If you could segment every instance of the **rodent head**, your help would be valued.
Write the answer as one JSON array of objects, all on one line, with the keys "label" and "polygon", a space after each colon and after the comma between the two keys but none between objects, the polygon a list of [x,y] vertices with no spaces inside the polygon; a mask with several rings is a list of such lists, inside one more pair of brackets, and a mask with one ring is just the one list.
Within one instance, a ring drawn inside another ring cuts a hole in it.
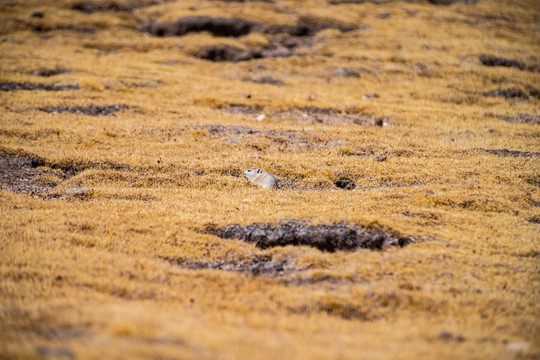
[{"label": "rodent head", "polygon": [[250,180],[254,178],[254,177],[262,172],[262,170],[260,169],[248,169],[244,171],[243,175],[246,179]]}]

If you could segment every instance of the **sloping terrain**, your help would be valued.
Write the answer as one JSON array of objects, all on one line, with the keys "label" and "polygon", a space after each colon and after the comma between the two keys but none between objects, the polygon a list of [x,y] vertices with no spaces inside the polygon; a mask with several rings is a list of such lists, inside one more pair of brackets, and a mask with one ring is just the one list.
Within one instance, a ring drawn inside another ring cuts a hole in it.
[{"label": "sloping terrain", "polygon": [[[540,357],[540,5],[537,1],[433,0],[298,0],[220,1],[96,0],[28,1],[4,0],[0,6],[0,358],[155,359],[458,359],[536,359]],[[261,168],[275,175],[279,189],[262,190],[241,177],[246,168]]]}]

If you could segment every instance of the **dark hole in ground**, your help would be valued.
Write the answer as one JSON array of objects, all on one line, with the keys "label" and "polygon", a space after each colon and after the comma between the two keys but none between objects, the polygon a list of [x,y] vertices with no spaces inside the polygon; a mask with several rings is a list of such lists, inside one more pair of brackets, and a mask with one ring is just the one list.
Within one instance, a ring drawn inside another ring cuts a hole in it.
[{"label": "dark hole in ground", "polygon": [[49,77],[70,72],[72,70],[65,68],[57,68],[53,69],[39,69],[33,72],[33,76]]},{"label": "dark hole in ground", "polygon": [[225,239],[235,239],[254,244],[258,247],[264,249],[279,246],[311,246],[322,251],[333,252],[340,250],[351,251],[360,248],[376,250],[382,250],[389,246],[403,246],[413,241],[405,237],[394,237],[378,230],[368,230],[353,224],[315,225],[310,225],[302,221],[292,220],[282,220],[275,224],[261,224],[257,223],[245,226],[231,225],[225,228],[221,228],[210,225],[199,232],[215,235]]},{"label": "dark hole in ground", "polygon": [[504,149],[490,149],[478,148],[474,148],[473,151],[480,151],[488,153],[502,157],[527,157],[540,156],[540,152],[534,152],[520,151]]},{"label": "dark hole in ground", "polygon": [[341,176],[334,180],[334,184],[339,188],[346,190],[351,190],[355,188],[356,186],[354,180],[349,177],[345,176]]},{"label": "dark hole in ground", "polygon": [[483,54],[479,58],[480,61],[483,65],[488,66],[496,66],[511,67],[515,67],[521,70],[525,70],[526,66],[525,64],[516,60],[512,60],[501,57],[495,57],[497,56]]},{"label": "dark hole in ground", "polygon": [[132,106],[124,105],[115,105],[105,106],[95,105],[91,105],[87,107],[72,106],[70,107],[66,106],[56,107],[51,107],[40,109],[43,111],[49,113],[59,113],[66,112],[74,114],[82,114],[92,116],[115,116],[115,113],[123,109],[130,109]]},{"label": "dark hole in ground", "polygon": [[25,83],[5,82],[0,82],[0,91],[30,90],[51,91],[58,91],[77,90],[80,88],[76,85],[56,85],[34,84]]}]

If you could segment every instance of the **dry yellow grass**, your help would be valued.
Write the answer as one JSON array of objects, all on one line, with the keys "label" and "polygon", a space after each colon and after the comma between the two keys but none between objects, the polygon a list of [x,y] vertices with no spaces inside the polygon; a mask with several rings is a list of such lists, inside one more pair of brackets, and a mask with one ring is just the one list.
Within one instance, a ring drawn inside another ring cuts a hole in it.
[{"label": "dry yellow grass", "polygon": [[[0,125],[0,277],[0,358],[62,358],[326,359],[511,358],[540,358],[540,154],[539,101],[540,79],[539,2],[535,1],[457,1],[448,7],[423,1],[348,2],[275,0],[271,2],[171,1],[87,1],[96,11],[86,13],[73,8],[77,1],[5,1],[0,4],[0,83]],[[205,227],[277,222],[284,219],[304,220],[311,224],[351,223],[413,237],[417,241],[403,248],[327,253],[308,247],[287,246],[263,250],[250,244],[198,232]],[[237,37],[217,37],[206,31],[171,37],[155,37],[141,31],[147,23],[169,24],[184,16],[215,16],[293,28],[298,23],[358,27],[351,32],[328,28],[306,37],[291,57],[267,57],[238,62],[214,62],[197,58],[210,46],[226,46],[246,52],[268,50],[285,35],[255,32]],[[239,176],[248,167],[262,167],[286,186],[273,192],[254,187]],[[244,272],[200,268],[205,263],[226,267],[248,266],[261,260],[290,267],[282,274],[249,275]],[[97,106],[118,106],[115,116],[64,112],[69,107],[99,114]],[[514,60],[513,66],[486,66],[478,59],[483,55]],[[71,85],[63,91],[23,90],[33,84],[48,88]],[[335,187],[341,177],[356,184],[352,191]],[[282,81],[283,85],[254,83],[264,77]],[[338,69],[354,69],[359,77],[339,75]],[[53,69],[69,69],[49,77],[37,75]],[[13,172],[25,161],[22,176]],[[68,193],[76,188],[89,190],[83,194]],[[498,97],[485,95],[499,89]]]}]

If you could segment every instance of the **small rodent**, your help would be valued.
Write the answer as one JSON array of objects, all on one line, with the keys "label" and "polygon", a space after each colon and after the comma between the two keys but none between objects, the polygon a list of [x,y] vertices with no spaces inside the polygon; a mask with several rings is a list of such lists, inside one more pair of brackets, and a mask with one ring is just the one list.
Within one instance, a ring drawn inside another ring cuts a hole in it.
[{"label": "small rodent", "polygon": [[251,182],[265,189],[272,189],[277,187],[277,181],[273,175],[266,171],[259,169],[248,169],[243,172],[243,176]]}]

